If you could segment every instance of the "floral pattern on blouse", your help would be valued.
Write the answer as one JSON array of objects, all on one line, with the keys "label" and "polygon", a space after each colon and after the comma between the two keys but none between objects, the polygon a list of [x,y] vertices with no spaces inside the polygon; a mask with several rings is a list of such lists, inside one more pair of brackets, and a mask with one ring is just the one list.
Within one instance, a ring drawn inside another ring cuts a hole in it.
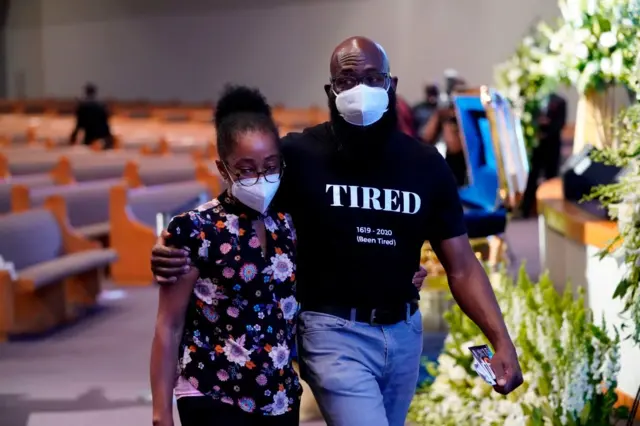
[{"label": "floral pattern on blouse", "polygon": [[192,264],[199,269],[200,275],[193,291],[186,315],[185,326],[179,352],[179,373],[201,393],[212,397],[219,402],[237,406],[245,412],[276,416],[290,411],[292,404],[298,404],[302,390],[298,377],[293,368],[290,355],[295,343],[295,321],[298,310],[298,303],[295,296],[295,233],[289,214],[268,211],[263,217],[267,239],[265,254],[251,222],[260,216],[236,201],[225,192],[220,197],[193,210],[173,218],[168,228],[172,236],[171,244],[183,247],[189,251]]}]

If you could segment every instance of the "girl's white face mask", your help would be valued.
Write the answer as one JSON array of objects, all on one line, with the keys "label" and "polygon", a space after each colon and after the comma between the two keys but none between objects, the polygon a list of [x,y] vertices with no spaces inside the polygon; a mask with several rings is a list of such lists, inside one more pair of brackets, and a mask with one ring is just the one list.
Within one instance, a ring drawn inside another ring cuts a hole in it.
[{"label": "girl's white face mask", "polygon": [[368,86],[364,84],[360,84],[348,90],[336,95],[336,108],[347,123],[358,126],[368,126],[380,120],[384,114],[388,110],[389,98],[388,91],[383,88],[376,88]]},{"label": "girl's white face mask", "polygon": [[[238,181],[233,181],[231,188],[232,195],[245,205],[250,208],[262,214],[264,214],[272,201],[279,187],[280,181],[272,182],[267,181],[264,176],[260,176],[258,182],[250,186],[244,186]],[[247,179],[247,181],[253,182],[256,180],[252,179]]]}]

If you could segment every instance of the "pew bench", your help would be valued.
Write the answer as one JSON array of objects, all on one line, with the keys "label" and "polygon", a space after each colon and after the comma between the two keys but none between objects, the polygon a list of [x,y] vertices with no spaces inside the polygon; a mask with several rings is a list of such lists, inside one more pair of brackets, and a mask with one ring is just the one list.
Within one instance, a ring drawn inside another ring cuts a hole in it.
[{"label": "pew bench", "polygon": [[43,174],[26,175],[22,176],[12,177],[0,180],[0,215],[11,211],[11,207],[12,188],[17,185],[20,185],[29,188],[40,188],[54,185],[53,177],[49,174]]},{"label": "pew bench", "polygon": [[96,181],[79,183],[75,184],[51,186],[38,188],[30,188],[23,185],[14,185],[11,190],[12,212],[21,212],[47,205],[59,212],[60,215],[67,218],[68,226],[73,228],[79,234],[88,239],[106,242],[109,232],[109,192],[112,187],[122,183],[122,179],[108,179]]},{"label": "pew bench", "polygon": [[85,182],[99,180],[122,178],[127,164],[135,154],[113,151],[102,151],[83,156],[63,156],[56,160],[56,164],[51,172],[56,182],[60,184],[69,184],[77,182]]},{"label": "pew bench", "polygon": [[52,329],[68,321],[77,319],[80,314],[97,303],[102,271],[116,259],[116,253],[82,237],[66,226],[66,218],[57,216],[51,209],[43,208],[0,216],[0,255],[15,265],[15,274],[5,270],[0,270],[0,338],[13,334],[41,333]]},{"label": "pew bench", "polygon": [[110,270],[112,281],[119,285],[149,286],[152,282],[153,278],[150,268],[150,262],[151,250],[157,238],[156,217],[158,213],[173,215],[193,208],[212,197],[207,186],[202,183],[196,181],[129,189],[126,185],[119,185],[111,188],[109,205],[110,229],[110,245],[118,255],[118,259],[112,266]]}]

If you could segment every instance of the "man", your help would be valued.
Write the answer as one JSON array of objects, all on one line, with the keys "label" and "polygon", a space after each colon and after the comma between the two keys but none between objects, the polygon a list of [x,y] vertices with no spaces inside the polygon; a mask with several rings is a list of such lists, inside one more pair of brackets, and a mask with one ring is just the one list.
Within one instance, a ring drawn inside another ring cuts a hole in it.
[{"label": "man", "polygon": [[430,145],[434,145],[442,139],[446,148],[446,161],[454,175],[458,187],[465,186],[468,182],[467,164],[461,136],[456,114],[452,98],[453,96],[466,90],[466,84],[464,80],[458,78],[454,81],[450,81],[447,96],[450,100],[446,104],[441,106],[432,114],[419,135],[423,141]]},{"label": "man", "polygon": [[414,106],[412,111],[416,134],[422,134],[427,123],[431,117],[437,110],[440,94],[438,86],[434,84],[430,84],[425,87],[425,97],[424,101]]},{"label": "man", "polygon": [[113,142],[108,120],[109,120],[109,114],[105,105],[97,100],[97,86],[88,83],[85,87],[85,98],[79,102],[76,111],[76,125],[70,138],[71,145],[77,143],[77,135],[80,130],[84,131],[83,144],[89,145],[96,141],[100,140],[104,141],[104,148],[109,149],[113,147]]},{"label": "man", "polygon": [[538,119],[539,144],[532,152],[530,171],[526,188],[522,203],[522,214],[524,218],[529,217],[535,202],[539,179],[541,174],[545,180],[552,179],[558,175],[560,165],[561,149],[561,133],[566,123],[567,115],[567,109],[566,100],[562,97],[555,93],[551,93],[542,103]]},{"label": "man", "polygon": [[[325,86],[331,113],[330,121],[283,138],[283,151],[287,165],[279,200],[291,214],[297,230],[298,246],[297,288],[300,305],[298,350],[302,377],[309,385],[329,426],[403,426],[417,383],[422,347],[422,323],[417,304],[418,292],[411,282],[424,240],[429,240],[446,270],[453,295],[463,310],[483,331],[496,351],[491,363],[498,379],[497,391],[506,395],[523,382],[516,354],[488,279],[469,244],[455,182],[446,163],[435,148],[423,144],[398,130],[395,92],[398,78],[391,77],[388,58],[377,44],[363,37],[353,37],[342,42],[333,53],[330,64],[330,83]],[[187,261],[182,250],[165,247],[161,244],[153,249],[152,267],[160,282],[181,273]]]}]

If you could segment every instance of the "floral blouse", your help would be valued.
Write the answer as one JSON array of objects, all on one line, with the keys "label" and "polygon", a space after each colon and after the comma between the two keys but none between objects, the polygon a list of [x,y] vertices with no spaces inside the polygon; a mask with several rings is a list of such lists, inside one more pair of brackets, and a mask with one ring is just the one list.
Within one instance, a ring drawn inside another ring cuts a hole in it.
[{"label": "floral blouse", "polygon": [[185,326],[179,352],[179,373],[202,394],[212,396],[216,401],[237,406],[246,412],[272,416],[281,415],[289,411],[291,406],[298,403],[302,392],[298,377],[292,366],[290,354],[295,340],[295,318],[299,309],[295,294],[295,234],[290,215],[269,211],[263,216],[267,239],[265,256],[259,239],[251,224],[259,215],[233,199],[225,191],[220,197],[193,210],[173,218],[168,228],[172,236],[171,244],[189,249],[192,263],[199,269],[200,275],[194,288],[186,315]]}]

